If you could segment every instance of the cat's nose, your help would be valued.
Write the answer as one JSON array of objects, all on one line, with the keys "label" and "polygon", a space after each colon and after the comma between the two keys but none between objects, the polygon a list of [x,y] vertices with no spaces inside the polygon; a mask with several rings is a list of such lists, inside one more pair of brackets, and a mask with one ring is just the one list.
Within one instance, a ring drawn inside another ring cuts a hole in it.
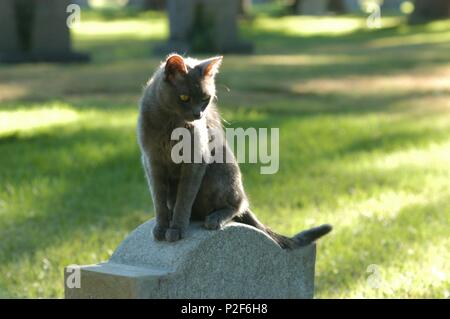
[{"label": "cat's nose", "polygon": [[200,111],[198,112],[193,112],[193,117],[196,119],[200,119],[202,117],[202,113],[204,113]]}]

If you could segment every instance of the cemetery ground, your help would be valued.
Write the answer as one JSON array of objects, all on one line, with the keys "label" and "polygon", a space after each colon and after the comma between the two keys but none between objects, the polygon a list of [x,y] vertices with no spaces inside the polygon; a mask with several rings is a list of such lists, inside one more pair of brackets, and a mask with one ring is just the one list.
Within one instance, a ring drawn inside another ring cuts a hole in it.
[{"label": "cemetery ground", "polygon": [[[244,182],[254,210],[261,220],[279,232],[291,235],[302,229],[327,222],[334,225],[335,231],[318,243],[316,294],[317,298],[374,297],[449,297],[450,222],[450,20],[411,27],[403,25],[401,18],[387,17],[381,30],[366,30],[364,17],[333,17],[323,18],[258,16],[241,24],[244,37],[255,43],[255,55],[226,55],[218,81],[219,106],[230,127],[280,127],[280,171],[274,175],[259,175],[259,165],[241,164]],[[0,297],[63,297],[63,267],[70,264],[89,264],[106,260],[115,248],[130,231],[154,215],[140,162],[135,133],[138,99],[143,85],[161,58],[150,55],[152,48],[162,41],[168,32],[163,14],[147,13],[132,16],[110,17],[89,13],[82,16],[82,24],[74,32],[75,50],[91,52],[92,64],[0,65]]]}]

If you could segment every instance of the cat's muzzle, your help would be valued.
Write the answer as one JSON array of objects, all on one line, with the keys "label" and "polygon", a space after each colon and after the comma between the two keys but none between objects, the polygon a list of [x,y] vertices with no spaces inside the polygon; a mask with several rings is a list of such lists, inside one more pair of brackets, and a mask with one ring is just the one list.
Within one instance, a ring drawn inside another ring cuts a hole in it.
[{"label": "cat's muzzle", "polygon": [[196,120],[200,119],[202,117],[204,112],[200,111],[201,112],[193,112],[193,118]]}]

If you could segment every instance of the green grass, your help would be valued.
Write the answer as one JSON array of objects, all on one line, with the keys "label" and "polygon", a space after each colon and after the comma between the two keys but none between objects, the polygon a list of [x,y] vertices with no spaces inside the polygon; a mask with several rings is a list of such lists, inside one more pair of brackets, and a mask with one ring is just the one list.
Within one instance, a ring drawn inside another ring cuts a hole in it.
[{"label": "green grass", "polygon": [[[365,30],[363,17],[328,17],[318,21],[305,17],[282,17],[256,16],[253,20],[242,23],[243,35],[255,42],[256,55],[242,56],[226,55],[218,80],[220,108],[232,127],[280,127],[280,171],[274,175],[259,175],[259,165],[242,164],[245,185],[255,211],[262,220],[277,231],[288,234],[325,222],[333,224],[336,230],[318,244],[316,296],[320,298],[370,297],[405,298],[449,297],[450,220],[450,20],[412,27],[403,26],[401,18],[390,17],[382,30]],[[75,49],[92,52],[93,62],[89,64],[0,66],[0,297],[63,297],[63,267],[70,264],[88,264],[106,260],[118,244],[133,229],[154,215],[140,163],[135,134],[137,103],[142,86],[155,68],[160,58],[151,55],[152,49],[168,34],[164,16],[154,13],[134,14],[130,17],[87,13],[82,19],[83,23],[74,33]],[[377,289],[370,285],[370,265],[377,265],[381,286]]]}]

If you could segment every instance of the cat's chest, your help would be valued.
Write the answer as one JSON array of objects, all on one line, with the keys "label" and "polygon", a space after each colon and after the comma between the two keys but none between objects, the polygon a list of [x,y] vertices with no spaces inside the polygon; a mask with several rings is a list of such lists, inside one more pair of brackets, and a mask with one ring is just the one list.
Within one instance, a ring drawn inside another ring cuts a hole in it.
[{"label": "cat's chest", "polygon": [[175,159],[174,156],[182,156],[184,152],[192,153],[197,148],[193,145],[198,145],[203,142],[199,140],[199,136],[203,130],[201,126],[195,126],[191,124],[186,124],[178,126],[165,128],[167,129],[160,130],[154,133],[154,139],[156,146],[154,151],[156,156],[162,157],[165,163],[179,163],[179,160]]},{"label": "cat's chest", "polygon": [[171,155],[173,147],[180,141],[172,139],[172,135],[167,133],[168,132],[159,132],[155,134],[154,139],[156,143],[154,145],[153,152],[153,156],[156,156],[160,158],[164,162],[170,164],[172,161]]}]

